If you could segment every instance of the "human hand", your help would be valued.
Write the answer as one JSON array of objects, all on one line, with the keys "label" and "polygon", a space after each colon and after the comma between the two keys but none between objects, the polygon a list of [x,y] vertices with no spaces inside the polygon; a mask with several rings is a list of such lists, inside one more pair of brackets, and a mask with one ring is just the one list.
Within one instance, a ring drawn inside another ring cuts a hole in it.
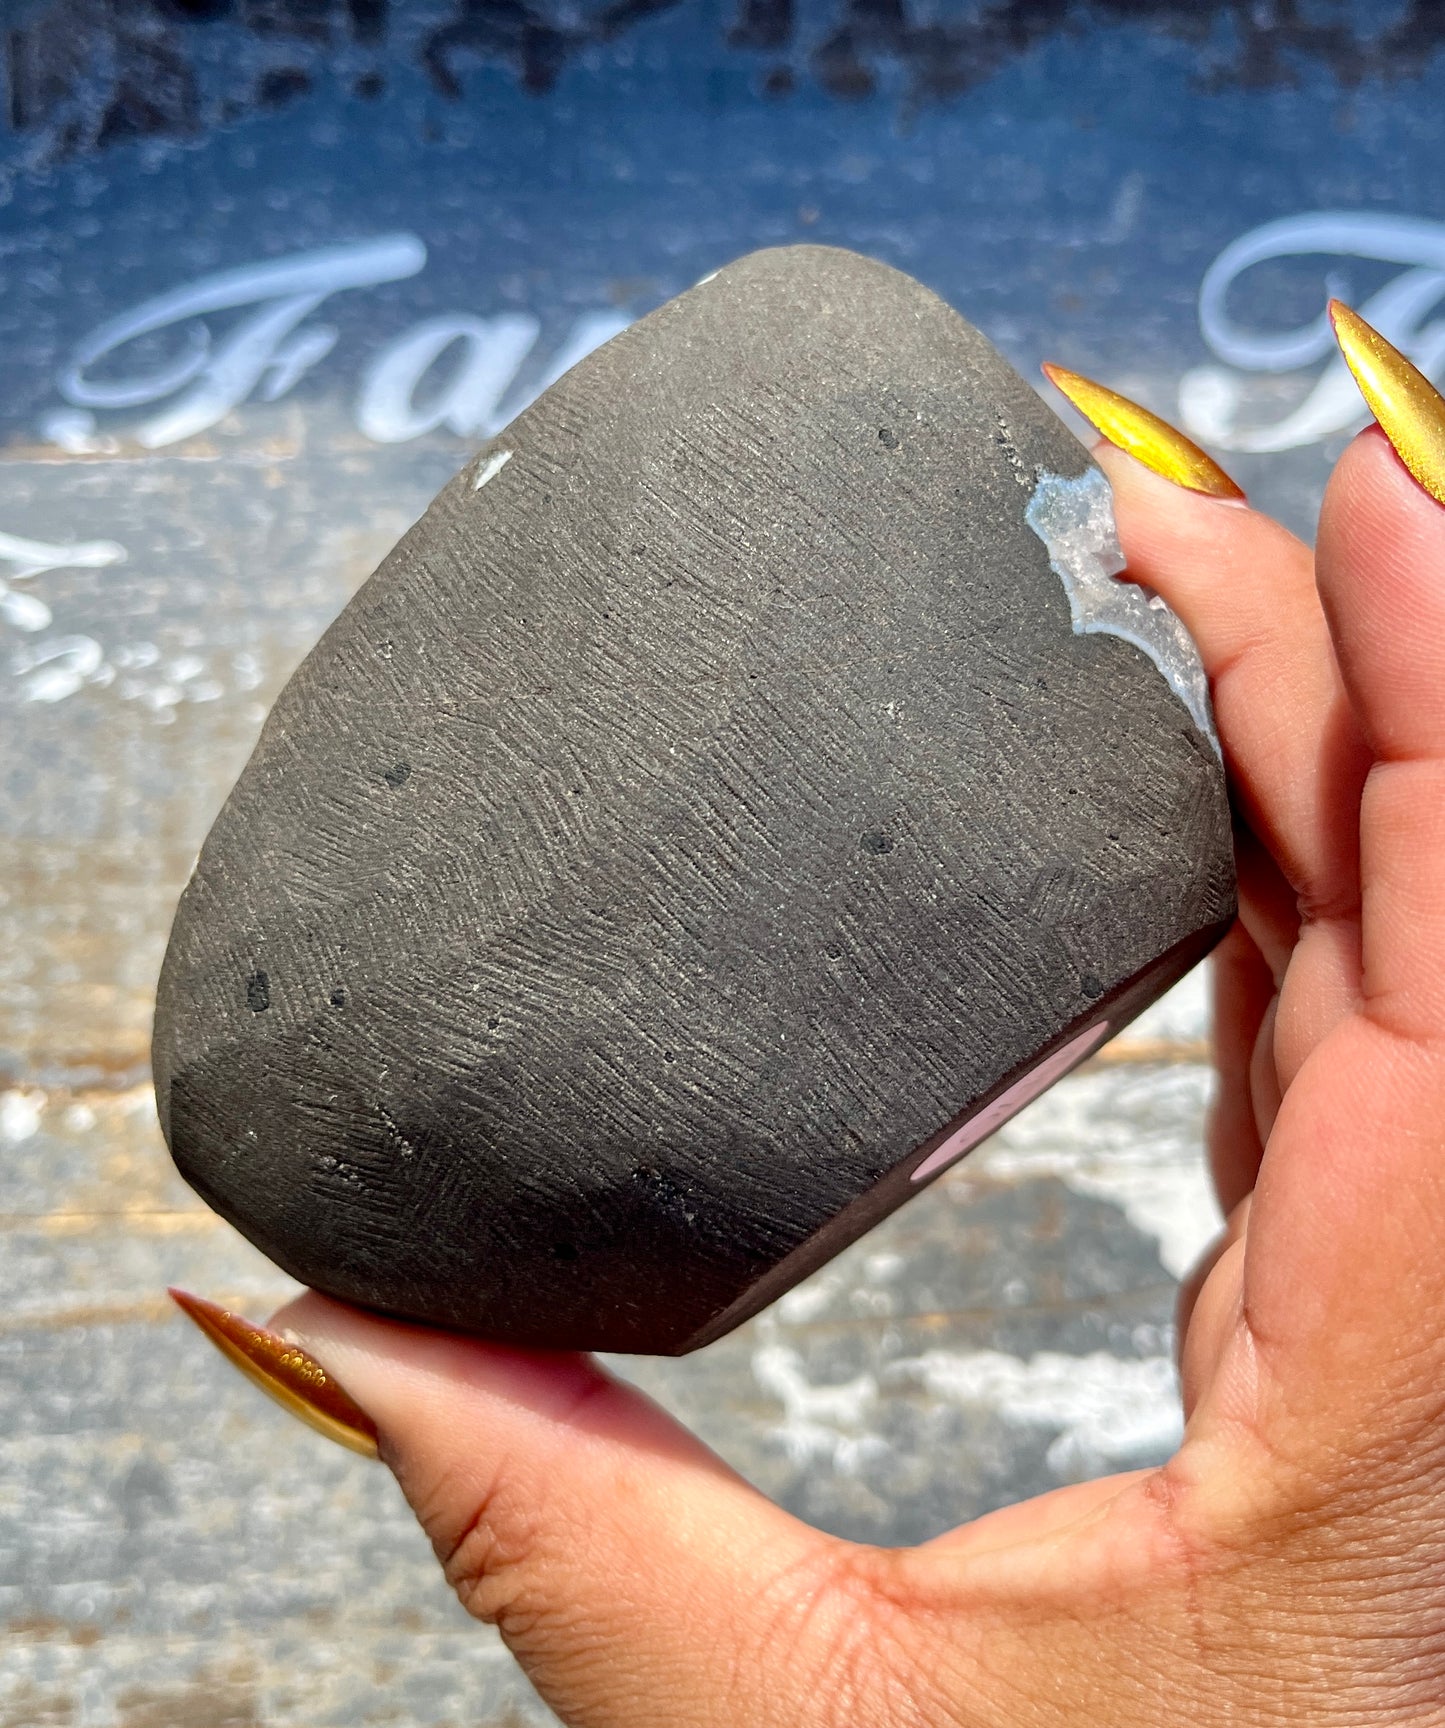
[{"label": "human hand", "polygon": [[[1194,632],[1209,671],[1239,824],[1241,920],[1216,959],[1218,1097],[1210,1130],[1210,1157],[1229,1228],[1183,1300],[1185,1441],[1166,1466],[1057,1491],[905,1551],[858,1547],[811,1530],[767,1502],[648,1401],[585,1358],[522,1353],[375,1318],[308,1294],[274,1319],[356,1398],[461,1599],[501,1633],[562,1720],[590,1728],[966,1724],[970,1728],[1308,1722],[1315,1725],[1445,1721],[1445,781],[1445,514],[1373,429],[1347,450],[1327,489],[1316,556],[1258,513],[1175,485],[1106,447],[1131,576],[1159,590]],[[1433,473],[1445,482],[1445,406]]]}]

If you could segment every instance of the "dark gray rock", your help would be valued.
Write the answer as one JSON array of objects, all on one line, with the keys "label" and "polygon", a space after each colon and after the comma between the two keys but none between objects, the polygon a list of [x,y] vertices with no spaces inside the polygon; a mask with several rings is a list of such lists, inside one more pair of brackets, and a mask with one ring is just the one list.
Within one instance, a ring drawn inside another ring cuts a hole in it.
[{"label": "dark gray rock", "polygon": [[1170,616],[1121,584],[1106,485],[1080,445],[978,334],[918,283],[858,256],[812,247],[755,254],[655,312],[570,372],[448,485],[298,670],[211,834],[179,910],[161,982],[154,1051],[160,1116],[178,1166],[202,1194],[290,1273],[333,1294],[389,1311],[536,1345],[679,1353],[733,1327],[916,1191],[919,1163],[1042,1060],[1065,1066],[1169,985],[1223,933],[1234,907],[1228,807],[1196,664]]}]

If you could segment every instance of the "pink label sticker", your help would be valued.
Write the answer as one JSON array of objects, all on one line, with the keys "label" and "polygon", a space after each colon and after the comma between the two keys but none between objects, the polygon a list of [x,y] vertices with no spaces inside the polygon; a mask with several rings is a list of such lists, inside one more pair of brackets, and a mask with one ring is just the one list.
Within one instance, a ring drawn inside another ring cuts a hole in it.
[{"label": "pink label sticker", "polygon": [[1107,1020],[1086,1028],[1024,1074],[1001,1094],[965,1122],[919,1164],[910,1179],[916,1183],[931,1177],[974,1148],[1101,1044],[1109,1035],[1111,1028]]}]

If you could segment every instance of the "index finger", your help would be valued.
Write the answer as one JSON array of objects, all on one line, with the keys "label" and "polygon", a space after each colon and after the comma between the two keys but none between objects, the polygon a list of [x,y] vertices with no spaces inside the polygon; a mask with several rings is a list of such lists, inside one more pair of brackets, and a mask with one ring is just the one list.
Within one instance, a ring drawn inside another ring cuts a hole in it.
[{"label": "index finger", "polygon": [[[1150,472],[1140,462],[1107,445],[1095,454],[1111,479],[1130,578],[1155,589],[1182,618],[1199,647],[1211,688],[1223,751],[1238,809],[1278,867],[1307,921],[1350,917],[1358,908],[1358,872],[1354,830],[1359,792],[1367,765],[1315,586],[1310,550],[1271,518],[1250,508],[1186,490]],[[1268,955],[1279,971],[1288,952]]]}]

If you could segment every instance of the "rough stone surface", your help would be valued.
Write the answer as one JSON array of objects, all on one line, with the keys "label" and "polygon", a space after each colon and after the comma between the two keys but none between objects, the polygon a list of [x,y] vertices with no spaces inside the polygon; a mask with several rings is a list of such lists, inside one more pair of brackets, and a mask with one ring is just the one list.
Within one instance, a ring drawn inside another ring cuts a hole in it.
[{"label": "rough stone surface", "polygon": [[1089,472],[1081,446],[974,329],[908,277],[845,252],[805,247],[754,255],[665,306],[579,365],[449,484],[292,678],[206,845],[179,912],[162,980],[154,1050],[161,1121],[183,1174],[294,1277],[360,1303],[525,1343],[664,1352],[690,1348],[745,1318],[907,1198],[915,1157],[1048,1050],[1093,1022],[1127,1018],[1201,955],[1234,911],[1228,811],[1213,749],[1146,653],[1113,635],[1075,635],[1063,586],[1025,515],[1040,478]]}]

